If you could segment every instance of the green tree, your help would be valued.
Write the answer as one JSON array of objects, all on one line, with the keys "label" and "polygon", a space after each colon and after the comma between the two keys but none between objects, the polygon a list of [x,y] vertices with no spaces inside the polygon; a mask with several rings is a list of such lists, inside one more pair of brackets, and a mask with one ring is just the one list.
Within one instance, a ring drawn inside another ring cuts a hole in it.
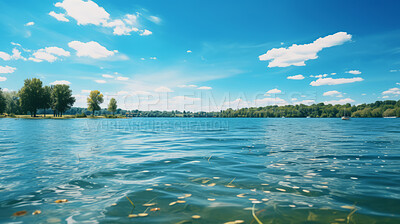
[{"label": "green tree", "polygon": [[5,111],[8,115],[13,114],[22,114],[22,112],[20,106],[19,100],[17,92],[13,91],[7,91],[9,92],[4,92],[3,94],[6,100],[6,109]]},{"label": "green tree", "polygon": [[111,111],[114,117],[114,115],[117,109],[117,101],[113,98],[111,98],[108,105],[108,110],[110,113]]},{"label": "green tree", "polygon": [[26,79],[24,82],[24,86],[20,89],[18,94],[20,98],[20,105],[23,111],[26,112],[30,112],[31,116],[32,116],[36,117],[37,109],[41,108],[43,104],[42,97],[43,99],[44,88],[42,88],[42,83],[40,79],[34,78],[32,79]]},{"label": "green tree", "polygon": [[100,104],[104,102],[103,95],[103,94],[99,93],[101,92],[97,90],[93,90],[92,92],[91,90],[89,97],[87,98],[88,110],[93,112],[93,116],[95,115],[95,111],[101,109]]},{"label": "green tree", "polygon": [[385,110],[385,112],[383,113],[383,117],[389,117],[396,116],[396,112],[395,109],[389,109]]},{"label": "green tree", "polygon": [[4,113],[6,109],[6,98],[4,97],[2,89],[0,87],[0,114]]},{"label": "green tree", "polygon": [[48,86],[44,86],[43,90],[43,94],[41,98],[41,104],[40,108],[43,109],[44,115],[45,117],[46,115],[46,109],[52,108],[51,107],[52,105],[52,101],[51,97],[52,93],[52,88]]},{"label": "green tree", "polygon": [[51,99],[53,105],[52,106],[53,110],[55,110],[57,115],[60,115],[62,118],[62,114],[66,111],[72,107],[75,102],[75,98],[72,95],[72,91],[68,85],[62,84],[63,85],[60,84],[53,86],[53,89]]}]

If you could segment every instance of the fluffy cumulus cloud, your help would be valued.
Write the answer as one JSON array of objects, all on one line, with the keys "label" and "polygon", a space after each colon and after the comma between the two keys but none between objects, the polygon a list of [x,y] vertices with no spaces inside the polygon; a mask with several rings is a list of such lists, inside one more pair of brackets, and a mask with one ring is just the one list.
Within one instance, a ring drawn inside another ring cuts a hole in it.
[{"label": "fluffy cumulus cloud", "polygon": [[0,82],[6,81],[8,79],[5,77],[1,77],[0,75]]},{"label": "fluffy cumulus cloud", "polygon": [[[111,19],[109,14],[104,8],[100,6],[96,3],[90,0],[64,0],[55,4],[55,6],[65,10],[65,13],[57,13],[53,11],[48,14],[60,21],[68,22],[69,20],[67,16],[72,18],[76,20],[78,25],[93,25],[105,27],[113,29],[113,35],[130,35],[131,32],[139,32],[143,36],[152,34],[152,32],[146,29],[142,30],[139,29],[137,19],[140,14],[127,14],[123,17],[118,19]],[[151,16],[147,19],[158,24],[161,20],[158,17]]]},{"label": "fluffy cumulus cloud", "polygon": [[[15,67],[5,66],[0,66],[0,74],[8,74],[13,73],[16,69]],[[5,81],[4,79],[3,81]]]},{"label": "fluffy cumulus cloud", "polygon": [[360,77],[357,77],[353,78],[340,78],[336,79],[330,78],[320,78],[315,81],[313,81],[309,84],[312,86],[332,85],[344,84],[349,83],[359,82],[364,80],[364,79]]},{"label": "fluffy cumulus cloud", "polygon": [[330,104],[334,105],[339,104],[343,105],[344,104],[356,102],[353,99],[349,98],[344,98],[346,99],[333,100],[329,101],[325,101],[324,104]]},{"label": "fluffy cumulus cloud", "polygon": [[339,97],[343,97],[342,93],[338,91],[334,90],[332,91],[328,91],[324,93],[323,92],[323,96],[332,96]]},{"label": "fluffy cumulus cloud", "polygon": [[266,92],[266,94],[278,94],[282,92],[282,91],[276,88],[274,89],[272,89]]},{"label": "fluffy cumulus cloud", "polygon": [[305,78],[303,75],[299,74],[300,75],[288,76],[287,79],[296,80],[301,80]]},{"label": "fluffy cumulus cloud", "polygon": [[152,34],[152,32],[146,29],[142,31],[140,35],[143,36],[147,36]]},{"label": "fluffy cumulus cloud", "polygon": [[162,86],[157,88],[153,91],[158,92],[172,92],[174,91],[169,88],[164,86]]},{"label": "fluffy cumulus cloud", "polygon": [[349,70],[351,71],[346,71],[346,73],[357,75],[361,74],[362,73],[358,70]]},{"label": "fluffy cumulus cloud", "polygon": [[64,80],[57,80],[49,84],[52,85],[70,85],[71,83],[71,82]]},{"label": "fluffy cumulus cloud", "polygon": [[267,53],[259,56],[259,60],[264,61],[269,61],[268,67],[287,67],[292,65],[297,66],[305,66],[305,61],[306,61],[318,58],[317,53],[325,48],[327,48],[339,45],[351,40],[351,35],[344,32],[340,32],[324,37],[319,38],[313,42],[309,44],[305,44],[301,45],[294,44],[287,48],[274,48],[267,51]]},{"label": "fluffy cumulus cloud", "polygon": [[44,61],[53,62],[57,60],[59,56],[63,56],[66,57],[70,56],[70,52],[58,47],[45,47],[47,48],[40,49],[36,51],[31,55],[33,56],[28,59],[35,62],[40,62]]},{"label": "fluffy cumulus cloud", "polygon": [[18,49],[14,48],[11,55],[5,52],[1,52],[0,50],[0,58],[6,61],[13,60],[20,60],[18,59],[26,60],[26,58],[24,58],[21,54],[21,53]]},{"label": "fluffy cumulus cloud", "polygon": [[383,92],[382,91],[382,95],[400,95],[400,88],[392,88]]},{"label": "fluffy cumulus cloud", "polygon": [[82,56],[90,57],[95,59],[104,58],[111,56],[112,56],[118,51],[110,51],[106,48],[98,43],[94,41],[86,42],[86,43],[78,41],[73,41],[68,43],[68,46],[72,48],[77,51],[76,54],[79,57],[84,57]]},{"label": "fluffy cumulus cloud", "polygon": [[198,87],[197,89],[202,90],[211,90],[212,88],[213,87],[204,86],[200,86],[202,87]]},{"label": "fluffy cumulus cloud", "polygon": [[95,80],[96,83],[103,84],[107,82],[104,80]]}]

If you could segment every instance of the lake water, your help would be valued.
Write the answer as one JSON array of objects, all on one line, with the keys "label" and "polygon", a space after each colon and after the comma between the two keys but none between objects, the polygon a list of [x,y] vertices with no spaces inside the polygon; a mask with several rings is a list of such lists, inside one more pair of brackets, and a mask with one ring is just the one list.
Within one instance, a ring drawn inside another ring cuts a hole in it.
[{"label": "lake water", "polygon": [[[348,122],[337,119],[304,119],[176,118],[134,118],[130,119],[92,119],[46,120],[0,119],[0,223],[214,223],[224,223],[242,219],[245,223],[258,223],[251,212],[263,223],[400,223],[400,119],[352,119]],[[128,218],[129,214],[147,213],[146,217]],[[14,218],[14,212],[26,210],[28,214]],[[67,203],[54,203],[60,199],[68,199]],[[34,210],[41,210],[42,214],[32,215]],[[193,219],[192,215],[199,215],[200,219]],[[134,208],[127,197],[135,204]]]}]

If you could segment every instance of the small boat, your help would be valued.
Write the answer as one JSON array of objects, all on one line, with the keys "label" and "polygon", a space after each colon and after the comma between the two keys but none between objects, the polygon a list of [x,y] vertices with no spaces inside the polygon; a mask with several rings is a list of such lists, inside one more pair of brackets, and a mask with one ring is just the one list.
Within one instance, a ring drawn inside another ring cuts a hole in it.
[{"label": "small boat", "polygon": [[310,118],[310,116],[305,117],[308,118]]},{"label": "small boat", "polygon": [[344,116],[340,119],[345,120],[349,120],[351,118],[347,116]]},{"label": "small boat", "polygon": [[396,118],[396,116],[390,116],[388,117],[383,117],[386,118]]}]

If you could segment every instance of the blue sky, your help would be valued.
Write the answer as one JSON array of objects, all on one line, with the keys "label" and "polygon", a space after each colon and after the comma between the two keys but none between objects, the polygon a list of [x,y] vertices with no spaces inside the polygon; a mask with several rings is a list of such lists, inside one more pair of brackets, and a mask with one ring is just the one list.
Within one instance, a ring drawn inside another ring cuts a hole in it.
[{"label": "blue sky", "polygon": [[120,108],[150,110],[200,110],[207,111],[241,107],[323,102],[337,104],[350,103],[355,104],[366,103],[387,99],[399,100],[400,91],[400,25],[400,1],[272,1],[207,1],[181,0],[169,1],[93,0],[48,0],[34,1],[18,0],[10,1],[0,0],[0,87],[7,91],[20,89],[25,78],[39,77],[46,85],[61,83],[70,84],[77,101],[75,106],[86,106],[86,98],[89,90],[99,89],[106,97],[105,107],[111,97],[117,98]]}]

